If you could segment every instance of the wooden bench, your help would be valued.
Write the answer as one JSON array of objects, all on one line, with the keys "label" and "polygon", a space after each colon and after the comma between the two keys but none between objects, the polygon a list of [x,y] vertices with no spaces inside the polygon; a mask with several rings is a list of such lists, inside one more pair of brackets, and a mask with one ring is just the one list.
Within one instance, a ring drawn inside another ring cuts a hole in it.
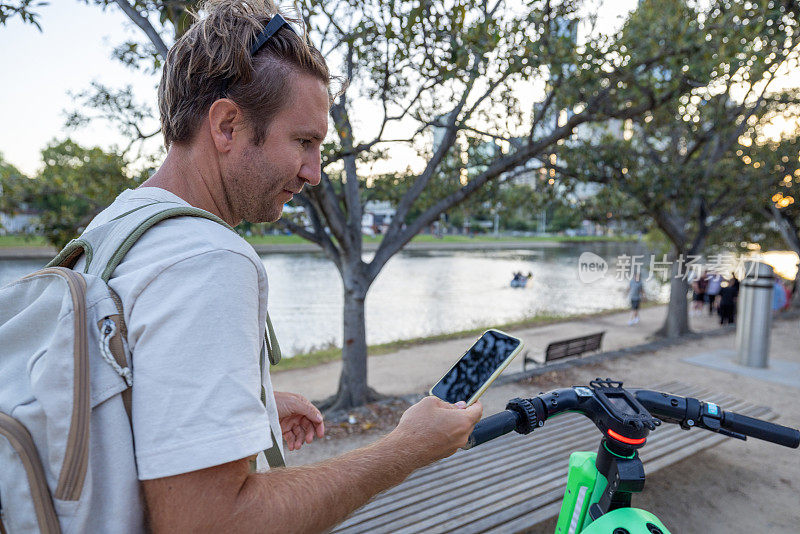
[{"label": "wooden bench", "polygon": [[[565,488],[569,456],[572,451],[597,449],[602,435],[590,420],[577,414],[564,414],[550,421],[542,428],[527,436],[512,433],[471,450],[458,452],[452,456],[417,471],[401,484],[378,495],[331,532],[337,533],[405,534],[416,533],[517,533],[558,515]],[[647,476],[651,476],[659,470],[686,458],[729,438],[701,429],[683,430],[676,425],[663,425],[651,434],[641,454]],[[771,410],[703,389],[673,382],[649,387],[657,390],[714,401],[723,407],[753,417],[770,420],[777,417]]]},{"label": "wooden bench", "polygon": [[[587,352],[600,350],[602,341],[605,331],[570,339],[553,342],[547,346],[542,364],[555,360],[580,355]],[[528,362],[537,365],[541,363],[526,354],[523,361],[523,371],[526,371]]]}]

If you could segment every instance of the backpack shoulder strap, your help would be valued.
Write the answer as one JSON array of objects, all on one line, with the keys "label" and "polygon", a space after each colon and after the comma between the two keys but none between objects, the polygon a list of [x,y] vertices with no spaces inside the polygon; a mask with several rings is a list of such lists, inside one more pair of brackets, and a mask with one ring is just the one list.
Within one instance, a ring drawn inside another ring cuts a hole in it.
[{"label": "backpack shoulder strap", "polygon": [[[135,243],[148,229],[162,221],[173,217],[188,216],[200,217],[214,221],[235,232],[233,228],[216,215],[201,209],[180,204],[176,202],[157,201],[133,209],[95,228],[83,233],[80,237],[70,241],[58,255],[46,267],[59,266],[73,268],[79,258],[85,253],[86,259],[85,273],[99,275],[107,284],[115,270]],[[281,358],[281,351],[269,315],[267,314],[267,328],[265,332],[265,345],[269,360],[272,365],[277,365]],[[285,465],[270,424],[270,434],[273,444],[265,453],[270,467],[281,467]],[[265,392],[262,385],[262,401],[266,404]],[[263,357],[260,362],[263,374]]]},{"label": "backpack shoulder strap", "polygon": [[209,219],[234,231],[232,227],[215,215],[201,209],[170,202],[156,202],[136,208],[84,233],[78,238],[71,241],[47,266],[63,266],[72,268],[81,255],[86,254],[85,273],[98,275],[107,283],[110,279],[113,272],[136,242],[149,228],[166,219],[182,216],[193,216]]}]

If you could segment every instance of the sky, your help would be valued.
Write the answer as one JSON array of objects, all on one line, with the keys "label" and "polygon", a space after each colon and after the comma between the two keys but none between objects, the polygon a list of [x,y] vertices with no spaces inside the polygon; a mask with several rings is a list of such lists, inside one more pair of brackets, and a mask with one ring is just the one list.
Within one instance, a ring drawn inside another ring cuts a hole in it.
[{"label": "sky", "polygon": [[115,130],[96,121],[91,126],[77,130],[65,129],[65,109],[75,109],[74,99],[69,95],[88,88],[93,80],[117,87],[132,84],[139,98],[155,106],[157,77],[133,72],[111,58],[113,47],[136,33],[127,19],[116,7],[103,12],[99,7],[86,5],[76,0],[50,0],[50,5],[40,8],[42,32],[16,18],[0,29],[0,115],[3,126],[0,130],[0,152],[6,160],[27,174],[34,174],[41,166],[40,151],[53,139],[61,140],[68,136],[81,143],[108,147],[115,143],[123,146],[127,144]]}]

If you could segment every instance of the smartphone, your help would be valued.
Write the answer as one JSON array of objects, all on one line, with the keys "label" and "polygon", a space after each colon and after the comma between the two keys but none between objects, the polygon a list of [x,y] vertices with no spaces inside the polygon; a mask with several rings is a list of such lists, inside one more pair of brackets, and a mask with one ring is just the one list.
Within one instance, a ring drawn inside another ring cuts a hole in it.
[{"label": "smartphone", "polygon": [[501,331],[492,329],[485,332],[431,389],[430,394],[450,403],[455,403],[462,400],[472,406],[494,380],[508,365],[520,351],[523,345],[522,341]]}]

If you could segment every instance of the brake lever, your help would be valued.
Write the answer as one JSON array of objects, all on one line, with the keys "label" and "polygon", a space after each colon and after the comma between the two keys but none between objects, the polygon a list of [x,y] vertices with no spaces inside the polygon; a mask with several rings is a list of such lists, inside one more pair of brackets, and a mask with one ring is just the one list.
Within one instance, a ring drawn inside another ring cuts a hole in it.
[{"label": "brake lever", "polygon": [[722,428],[719,429],[714,431],[716,432],[727,436],[745,441],[747,440],[747,436],[743,434],[735,432]]},{"label": "brake lever", "polygon": [[730,437],[746,441],[747,437],[746,435],[725,429],[721,427],[721,423],[719,419],[714,417],[701,415],[699,419],[699,426],[707,430]]}]

